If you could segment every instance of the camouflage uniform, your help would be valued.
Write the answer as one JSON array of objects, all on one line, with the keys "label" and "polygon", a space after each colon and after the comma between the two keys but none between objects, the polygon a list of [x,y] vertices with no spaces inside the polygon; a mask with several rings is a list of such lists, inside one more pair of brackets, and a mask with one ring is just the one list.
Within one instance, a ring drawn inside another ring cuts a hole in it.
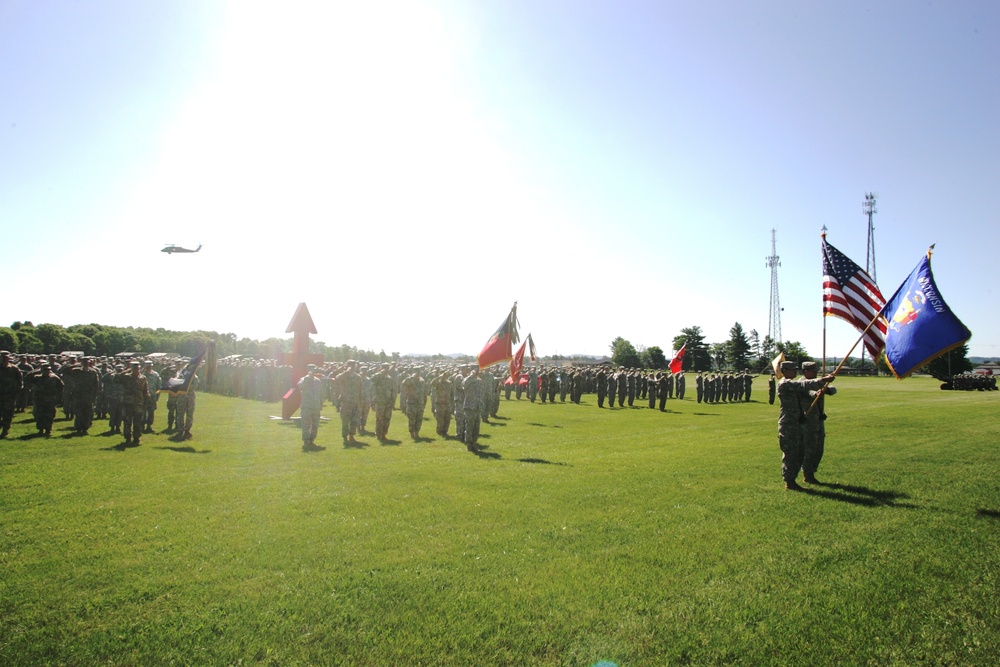
[{"label": "camouflage uniform", "polygon": [[401,382],[400,392],[402,409],[408,420],[410,436],[418,440],[426,403],[426,385],[418,371],[415,371]]},{"label": "camouflage uniform", "polygon": [[10,354],[3,351],[0,362],[0,437],[7,437],[12,421],[17,398],[23,387],[24,381],[22,372],[18,367],[10,363]]},{"label": "camouflage uniform", "polygon": [[63,388],[63,382],[51,369],[47,362],[43,362],[33,378],[33,395],[34,407],[33,412],[38,432],[43,435],[50,436],[56,414],[58,402],[62,396]]},{"label": "camouflage uniform", "polygon": [[191,379],[187,392],[183,394],[178,393],[175,398],[175,409],[176,413],[175,420],[175,426],[177,431],[181,434],[184,439],[188,439],[192,437],[191,431],[196,404],[196,392],[199,382],[199,377],[195,374]]},{"label": "camouflage uniform", "polygon": [[608,387],[607,376],[604,370],[600,369],[595,376],[598,407],[603,409]]},{"label": "camouflage uniform", "polygon": [[[102,383],[105,404],[108,410],[109,420],[109,433],[120,433],[122,420],[122,402],[123,390],[122,386],[114,381],[117,373],[124,369],[121,364],[117,364],[112,371],[103,376]],[[70,374],[78,377],[78,372]],[[77,414],[77,423],[80,419],[79,414]]]},{"label": "camouflage uniform", "polygon": [[361,376],[355,370],[356,362],[350,361],[347,369],[336,377],[335,382],[336,393],[339,401],[342,429],[342,437],[345,442],[356,442],[355,435],[359,422],[360,410],[363,399],[363,384]]},{"label": "camouflage uniform", "polygon": [[131,362],[129,372],[116,375],[114,381],[122,386],[122,398],[121,402],[124,425],[124,433],[125,441],[133,445],[139,445],[146,418],[146,402],[149,397],[149,391],[147,381],[140,371],[140,366],[138,362]]},{"label": "camouflage uniform", "polygon": [[[817,483],[815,475],[823,455],[825,443],[825,395],[836,395],[837,389],[832,386],[828,386],[823,390],[813,390],[800,396],[801,409],[804,415],[804,421],[802,425],[803,437],[803,458],[802,469],[805,481],[812,483]],[[807,362],[802,365],[804,371],[811,371],[815,369],[815,362]],[[814,407],[811,405],[818,394],[819,398]],[[806,373],[807,379],[810,374],[814,376],[814,373]]]},{"label": "camouflage uniform", "polygon": [[446,372],[442,372],[431,384],[431,391],[437,425],[436,433],[443,437],[447,437],[454,408],[454,390]]},{"label": "camouflage uniform", "polygon": [[386,440],[394,403],[395,383],[386,365],[371,378],[376,424],[375,429],[376,436],[382,443]]},{"label": "camouflage uniform", "polygon": [[[803,432],[804,412],[801,406],[801,397],[811,391],[821,388],[825,382],[821,379],[800,381],[784,376],[777,384],[777,394],[780,404],[778,424],[778,432],[779,446],[782,452],[782,476],[786,483],[787,488],[797,489],[796,477],[803,464]],[[782,365],[783,370],[791,370],[794,378],[794,363],[784,361]]]},{"label": "camouflage uniform", "polygon": [[464,426],[464,441],[469,451],[473,450],[479,437],[481,404],[483,392],[482,381],[478,370],[464,379],[462,385],[464,396],[463,400]]},{"label": "camouflage uniform", "polygon": [[303,446],[304,451],[314,447],[320,422],[325,392],[324,380],[316,374],[316,365],[310,364],[307,368],[308,372],[296,383],[301,397],[300,418]]},{"label": "camouflage uniform", "polygon": [[96,398],[101,389],[101,379],[97,370],[92,367],[92,360],[88,359],[81,368],[77,368],[70,374],[73,378],[73,399],[75,404],[73,410],[75,417],[74,428],[79,433],[86,433],[92,425]]},{"label": "camouflage uniform", "polygon": [[159,374],[152,367],[152,363],[146,362],[143,374],[146,378],[149,391],[149,397],[146,403],[146,412],[144,422],[144,433],[153,433],[153,425],[159,397],[159,391],[162,387],[162,380]]}]

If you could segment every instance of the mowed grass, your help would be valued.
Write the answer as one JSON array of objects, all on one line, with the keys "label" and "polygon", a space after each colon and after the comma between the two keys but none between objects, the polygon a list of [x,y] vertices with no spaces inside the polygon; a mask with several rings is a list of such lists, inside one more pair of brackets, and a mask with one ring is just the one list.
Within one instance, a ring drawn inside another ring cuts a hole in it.
[{"label": "mowed grass", "polygon": [[[269,419],[281,406],[199,394],[192,441],[146,435],[140,448],[118,449],[120,436],[70,437],[70,422],[58,421],[53,439],[37,439],[27,415],[17,415],[10,439],[0,442],[0,665],[592,665],[603,660],[623,665],[722,664],[761,665],[994,665],[1000,663],[1000,506],[997,422],[1000,392],[942,392],[933,379],[838,379],[839,394],[828,399],[828,450],[817,476],[825,483],[802,494],[783,490],[776,434],[777,407],[766,403],[766,383],[758,379],[751,404],[697,405],[691,379],[687,400],[669,402],[667,414],[644,407],[599,410],[592,394],[580,405],[501,401],[500,420],[482,427],[484,451],[473,455],[456,441],[436,438],[428,409],[421,442],[410,440],[403,415],[395,411],[387,446],[367,435],[359,448],[343,448],[337,411],[327,405],[318,441],[325,451],[303,454],[297,427]],[[166,425],[162,401],[157,426]]]}]

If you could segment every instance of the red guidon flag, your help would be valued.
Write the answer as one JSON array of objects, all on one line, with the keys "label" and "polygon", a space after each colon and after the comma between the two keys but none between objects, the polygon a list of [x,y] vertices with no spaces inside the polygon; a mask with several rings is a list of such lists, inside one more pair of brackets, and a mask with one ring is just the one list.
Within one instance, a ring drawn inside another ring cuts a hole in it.
[{"label": "red guidon flag", "polygon": [[508,316],[487,342],[478,357],[478,364],[481,369],[496,363],[512,359],[512,344],[518,341],[517,329],[516,306],[516,301]]},{"label": "red guidon flag", "polygon": [[519,381],[521,372],[523,367],[523,363],[527,342],[527,341],[522,344],[518,350],[513,356],[510,362],[510,376],[515,383]]},{"label": "red guidon flag", "polygon": [[683,361],[686,345],[686,341],[684,344],[671,361],[669,365],[671,373],[676,374],[681,372],[683,365]]}]

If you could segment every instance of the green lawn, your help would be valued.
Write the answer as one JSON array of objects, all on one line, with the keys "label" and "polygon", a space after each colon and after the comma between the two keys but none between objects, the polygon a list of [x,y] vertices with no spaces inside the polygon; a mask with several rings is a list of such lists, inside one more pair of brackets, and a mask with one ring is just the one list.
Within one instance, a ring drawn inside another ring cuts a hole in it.
[{"label": "green lawn", "polygon": [[[715,664],[888,665],[995,665],[1000,663],[1000,452],[996,446],[1000,392],[941,392],[933,379],[841,379],[837,396],[827,398],[827,452],[817,476],[825,483],[802,494],[783,490],[776,433],[777,408],[766,403],[766,384],[758,380],[751,404],[698,405],[693,397],[668,403],[668,413],[643,408],[599,410],[592,394],[580,405],[501,401],[500,421],[482,427],[484,451],[473,455],[456,441],[436,438],[428,409],[424,440],[413,443],[397,410],[386,446],[367,435],[359,448],[342,447],[338,414],[328,405],[317,442],[327,450],[303,454],[297,427],[267,418],[281,407],[200,393],[192,441],[172,442],[167,435],[145,436],[141,448],[119,449],[120,436],[72,437],[69,422],[58,420],[52,439],[33,438],[33,424],[21,414],[0,450],[0,665],[593,665],[603,660],[622,665]],[[162,401],[157,426],[166,425]]]}]

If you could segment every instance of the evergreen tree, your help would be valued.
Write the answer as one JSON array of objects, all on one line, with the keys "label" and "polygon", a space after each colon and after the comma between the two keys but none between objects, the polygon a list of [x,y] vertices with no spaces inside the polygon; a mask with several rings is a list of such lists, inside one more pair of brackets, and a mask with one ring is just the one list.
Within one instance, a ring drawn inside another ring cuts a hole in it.
[{"label": "evergreen tree", "polygon": [[674,337],[672,344],[675,351],[679,350],[686,344],[685,355],[683,362],[683,371],[706,371],[711,370],[712,364],[709,352],[701,328],[697,326],[681,328],[681,334]]},{"label": "evergreen tree", "polygon": [[751,349],[751,344],[740,323],[736,322],[730,330],[730,338],[727,344],[727,351],[728,359],[735,370],[746,370],[749,364]]}]

